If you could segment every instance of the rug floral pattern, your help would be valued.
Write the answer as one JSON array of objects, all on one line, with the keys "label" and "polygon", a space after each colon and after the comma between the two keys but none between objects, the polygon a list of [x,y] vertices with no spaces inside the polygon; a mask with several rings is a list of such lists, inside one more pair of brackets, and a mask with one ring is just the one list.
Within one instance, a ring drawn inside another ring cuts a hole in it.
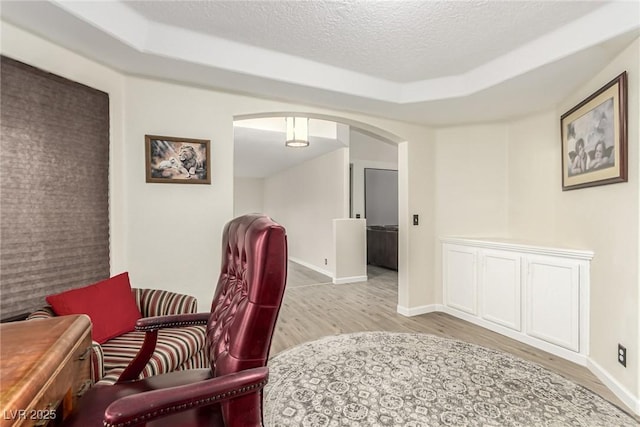
[{"label": "rug floral pattern", "polygon": [[423,334],[365,332],[352,334],[332,336],[298,346],[277,355],[269,361],[270,379],[264,391],[264,421],[266,427],[301,426],[305,427],[442,426],[638,426],[630,416],[590,391],[542,367],[507,354],[467,343]]}]

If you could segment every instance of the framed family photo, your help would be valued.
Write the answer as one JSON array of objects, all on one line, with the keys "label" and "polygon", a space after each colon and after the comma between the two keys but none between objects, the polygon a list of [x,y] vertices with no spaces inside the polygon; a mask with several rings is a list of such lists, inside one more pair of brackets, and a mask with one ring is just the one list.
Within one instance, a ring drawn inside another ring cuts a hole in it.
[{"label": "framed family photo", "polygon": [[146,182],[153,183],[211,184],[210,160],[210,141],[206,140],[150,135],[145,135]]},{"label": "framed family photo", "polygon": [[627,181],[627,76],[625,71],[596,92],[561,116],[562,160],[562,191]]}]

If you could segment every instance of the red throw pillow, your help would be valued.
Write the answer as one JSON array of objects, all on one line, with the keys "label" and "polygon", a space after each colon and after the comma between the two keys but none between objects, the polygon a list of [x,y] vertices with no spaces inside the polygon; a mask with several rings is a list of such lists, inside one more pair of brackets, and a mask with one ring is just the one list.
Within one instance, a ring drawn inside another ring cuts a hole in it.
[{"label": "red throw pillow", "polygon": [[131,291],[128,273],[125,272],[106,280],[84,287],[64,292],[59,294],[47,296],[46,301],[50,304],[57,315],[86,314],[92,319],[92,339],[101,344],[112,338],[134,330],[136,321],[142,316]]}]

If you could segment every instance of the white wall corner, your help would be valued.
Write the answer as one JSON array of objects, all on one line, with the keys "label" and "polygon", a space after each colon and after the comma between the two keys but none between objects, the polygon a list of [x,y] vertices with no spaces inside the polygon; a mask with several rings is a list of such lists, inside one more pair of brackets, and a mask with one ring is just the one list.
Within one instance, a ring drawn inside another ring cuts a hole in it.
[{"label": "white wall corner", "polygon": [[348,284],[353,283],[364,282],[368,280],[368,276],[364,275],[365,276],[356,276],[340,278],[333,278],[333,283],[336,284]]},{"label": "white wall corner", "polygon": [[398,313],[406,317],[410,317],[434,312],[443,311],[441,304],[429,304],[431,305],[426,305],[414,307],[408,307],[397,305],[397,313]]},{"label": "white wall corner", "polygon": [[328,270],[325,270],[317,266],[310,263],[304,261],[298,258],[292,257],[288,257],[289,261],[299,264],[303,266],[319,273],[327,276],[333,280],[334,280],[334,273]]},{"label": "white wall corner", "polygon": [[591,358],[587,358],[587,368],[606,386],[626,405],[637,415],[640,415],[640,400],[629,391],[612,376]]}]

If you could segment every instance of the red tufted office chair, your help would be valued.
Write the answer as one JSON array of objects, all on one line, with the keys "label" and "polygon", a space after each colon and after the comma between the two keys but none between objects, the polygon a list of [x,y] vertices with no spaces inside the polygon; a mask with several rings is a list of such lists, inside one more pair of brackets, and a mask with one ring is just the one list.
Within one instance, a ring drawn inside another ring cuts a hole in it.
[{"label": "red tufted office chair", "polygon": [[[284,228],[265,216],[254,214],[236,218],[225,226],[223,237],[222,266],[210,313],[169,316],[141,319],[136,328],[147,332],[144,344],[138,355],[114,385],[92,387],[78,402],[76,411],[64,421],[64,426],[90,427],[95,426],[220,426],[249,427],[262,425],[262,389],[267,382],[268,370],[266,366],[272,337],[285,288],[287,268],[287,242]],[[194,323],[207,324],[207,344],[212,368],[178,371],[137,380],[153,351],[157,329]]]}]

